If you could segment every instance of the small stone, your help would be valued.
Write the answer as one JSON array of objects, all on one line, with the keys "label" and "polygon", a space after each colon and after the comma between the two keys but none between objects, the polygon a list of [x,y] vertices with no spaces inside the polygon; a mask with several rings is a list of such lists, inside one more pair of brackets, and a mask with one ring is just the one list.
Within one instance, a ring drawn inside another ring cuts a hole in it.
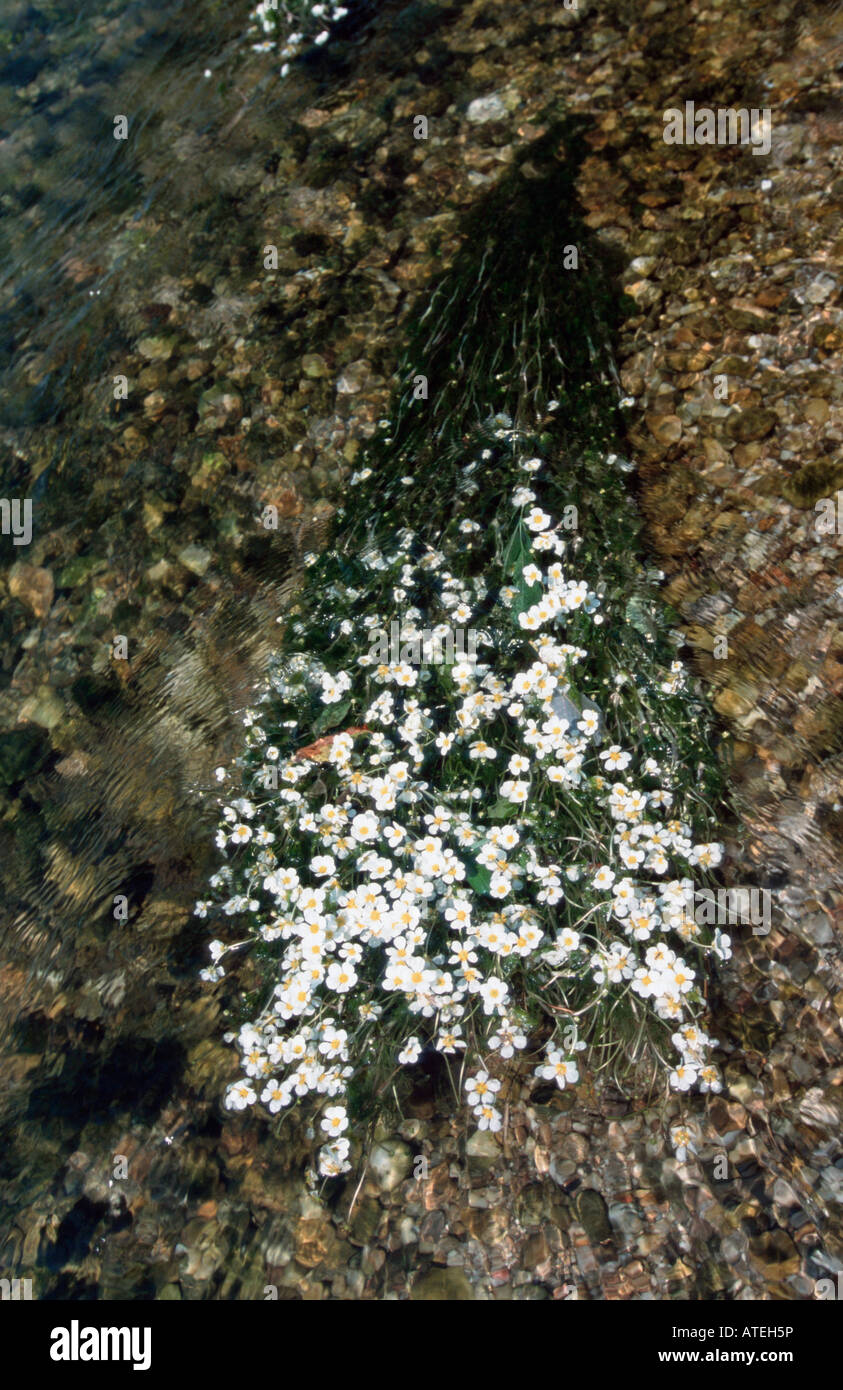
[{"label": "small stone", "polygon": [[834,1166],[828,1166],[822,1170],[820,1181],[820,1189],[825,1197],[839,1205],[843,1204],[843,1171]]},{"label": "small stone", "polygon": [[573,1160],[567,1159],[559,1161],[555,1155],[551,1158],[549,1170],[550,1175],[557,1184],[564,1186],[578,1172],[577,1165]]},{"label": "small stone", "polygon": [[477,1130],[469,1138],[466,1144],[466,1155],[469,1162],[469,1166],[482,1169],[487,1168],[497,1161],[500,1156],[501,1150],[492,1133],[487,1130]]},{"label": "small stone", "polygon": [[836,938],[829,918],[821,912],[807,914],[801,917],[800,924],[806,936],[816,945],[830,945]]},{"label": "small stone", "polygon": [[762,446],[756,442],[736,444],[733,455],[734,461],[740,468],[750,468],[762,452]]},{"label": "small stone", "polygon": [[190,571],[198,576],[204,575],[212,561],[212,557],[209,551],[196,544],[190,544],[178,552],[178,558],[182,565]]},{"label": "small stone", "polygon": [[516,1198],[514,1210],[518,1220],[522,1226],[527,1227],[540,1225],[547,1215],[548,1202],[543,1185],[538,1183],[531,1183],[526,1186]]},{"label": "small stone", "polygon": [[82,776],[87,775],[89,768],[89,756],[81,750],[75,750],[56,763],[55,768],[56,773],[61,776]]},{"label": "small stone", "polygon": [[591,1241],[596,1244],[610,1238],[612,1233],[605,1201],[600,1193],[590,1188],[585,1188],[578,1193],[575,1202],[576,1216]]},{"label": "small stone", "polygon": [[824,399],[820,397],[812,397],[806,403],[804,409],[805,418],[812,423],[817,424],[824,424],[828,421],[830,413],[830,408],[828,402]]},{"label": "small stone", "polygon": [[54,594],[54,580],[50,570],[19,562],[12,566],[8,578],[10,594],[28,606],[38,619],[46,617],[52,605]]},{"label": "small stone", "polygon": [[643,1226],[641,1220],[637,1215],[630,1204],[622,1202],[616,1202],[608,1209],[608,1216],[612,1226],[619,1232],[625,1241],[629,1242],[642,1232]]},{"label": "small stone", "polygon": [[401,1244],[405,1246],[412,1244],[418,1239],[418,1229],[416,1224],[410,1216],[404,1216],[399,1223],[398,1231]]},{"label": "small stone", "polygon": [[225,386],[219,384],[210,388],[201,394],[198,404],[198,411],[201,421],[213,417],[226,421],[230,419],[236,421],[242,417],[243,412],[241,396],[237,393],[227,390]]},{"label": "small stone", "polygon": [[372,1239],[379,1226],[381,1215],[381,1208],[375,1197],[365,1197],[356,1205],[349,1221],[348,1230],[349,1240],[355,1245],[366,1246]]},{"label": "small stone", "polygon": [[624,292],[635,301],[639,308],[646,309],[657,303],[662,296],[662,292],[656,284],[646,279],[642,279],[631,282],[624,287]]},{"label": "small stone", "polygon": [[363,390],[371,374],[370,365],[364,358],[349,364],[343,371],[337,380],[336,387],[338,394],[355,394]]},{"label": "small stone", "polygon": [[305,376],[312,379],[318,379],[328,376],[329,370],[325,360],[320,354],[305,354],[301,361],[302,370]]},{"label": "small stone", "polygon": [[65,719],[65,710],[62,702],[51,686],[44,684],[37,693],[24,701],[20,712],[22,720],[27,720],[49,730],[58,726]]},{"label": "small stone", "polygon": [[726,431],[730,438],[740,442],[760,439],[768,435],[778,422],[779,417],[774,410],[764,407],[752,407],[746,410],[736,411],[726,420]]},{"label": "small stone", "polygon": [[499,93],[493,93],[488,96],[477,98],[469,104],[466,114],[467,120],[472,123],[480,124],[507,119],[508,110],[503,98]]},{"label": "small stone", "polygon": [[385,1262],[386,1257],[386,1253],[378,1247],[367,1247],[362,1253],[360,1267],[365,1276],[370,1276],[378,1272]]},{"label": "small stone", "polygon": [[205,490],[216,486],[222,474],[228,471],[228,461],[223,453],[215,451],[203,455],[200,467],[191,476],[191,482],[194,488]]},{"label": "small stone", "polygon": [[408,1146],[399,1140],[384,1140],[374,1146],[369,1157],[369,1168],[380,1191],[391,1192],[407,1177],[412,1161],[412,1154]]},{"label": "small stone", "polygon": [[148,360],[166,360],[171,357],[177,345],[178,339],[173,334],[142,339],[138,344],[138,352]]},{"label": "small stone", "polygon": [[630,261],[629,270],[637,275],[646,277],[655,266],[657,262],[657,257],[653,256],[637,256]]},{"label": "small stone", "polygon": [[324,1215],[319,1219],[302,1221],[297,1230],[295,1238],[295,1257],[297,1262],[305,1268],[313,1268],[330,1259],[333,1249],[337,1244],[335,1232],[330,1221]]},{"label": "small stone", "polygon": [[813,280],[804,293],[805,299],[812,304],[820,304],[825,302],[834,292],[837,286],[837,282],[831,274],[823,273]]},{"label": "small stone", "polygon": [[763,307],[747,299],[735,298],[725,312],[726,322],[733,328],[754,331],[760,331],[770,323],[771,317]]},{"label": "small stone", "polygon": [[145,414],[149,419],[155,420],[159,419],[166,409],[167,400],[163,392],[156,390],[149,393],[143,400],[143,406]]},{"label": "small stone", "polygon": [[162,583],[172,576],[174,572],[172,564],[167,560],[163,558],[146,569],[146,576],[151,583],[156,584]]},{"label": "small stone", "polygon": [[172,507],[164,501],[157,493],[144,498],[142,510],[144,527],[150,534],[154,534],[163,524],[167,512]]},{"label": "small stone", "polygon": [[579,1164],[583,1163],[587,1158],[589,1153],[589,1143],[581,1134],[571,1133],[562,1140],[560,1148],[563,1155]]},{"label": "small stone", "polygon": [[75,556],[63,567],[58,576],[58,587],[72,589],[80,585],[107,567],[107,562],[91,554]]},{"label": "small stone", "polygon": [[403,1121],[398,1127],[398,1132],[401,1138],[409,1142],[416,1141],[425,1133],[425,1127],[422,1121],[416,1118],[412,1118]]},{"label": "small stone", "polygon": [[666,446],[678,442],[682,435],[682,422],[676,415],[658,415],[650,413],[646,417],[646,423],[649,430],[659,443]]},{"label": "small stone", "polygon": [[836,1132],[839,1125],[839,1116],[837,1110],[824,1102],[822,1090],[818,1087],[812,1087],[802,1099],[799,1110],[800,1115],[808,1124],[821,1128],[828,1128]]},{"label": "small stone", "polygon": [[754,708],[754,701],[751,696],[743,694],[726,686],[717,696],[714,701],[715,709],[728,718],[736,718],[746,714]]}]

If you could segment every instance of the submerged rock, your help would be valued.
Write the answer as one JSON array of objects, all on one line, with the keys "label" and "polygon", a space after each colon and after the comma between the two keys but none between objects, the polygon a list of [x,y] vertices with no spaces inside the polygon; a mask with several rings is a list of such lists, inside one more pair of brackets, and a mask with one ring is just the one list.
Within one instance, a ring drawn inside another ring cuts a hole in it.
[{"label": "submerged rock", "polygon": [[412,1153],[408,1146],[399,1140],[383,1140],[373,1147],[369,1155],[368,1165],[380,1191],[390,1192],[405,1180],[408,1174],[412,1161]]}]

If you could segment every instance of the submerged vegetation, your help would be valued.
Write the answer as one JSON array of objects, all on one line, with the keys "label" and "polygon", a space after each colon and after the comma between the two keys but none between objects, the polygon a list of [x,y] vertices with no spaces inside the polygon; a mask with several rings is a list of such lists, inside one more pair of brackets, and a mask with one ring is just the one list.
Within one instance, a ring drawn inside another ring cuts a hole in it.
[{"label": "submerged vegetation", "polygon": [[[231,925],[212,944],[208,981],[219,981],[234,954],[249,948],[262,963],[265,993],[243,1005],[233,1033],[243,1068],[225,1100],[235,1110],[261,1103],[273,1114],[315,1099],[324,1177],[347,1171],[354,1122],[377,1108],[399,1069],[438,1052],[480,1128],[500,1129],[500,1076],[517,1053],[530,1058],[537,1083],[575,1084],[583,1065],[614,1080],[662,1073],[674,1089],[720,1089],[705,1030],[704,978],[711,956],[728,956],[729,941],[696,921],[688,903],[722,853],[715,836],[721,788],[708,720],[677,659],[671,620],[637,554],[637,522],[620,447],[622,403],[608,344],[623,307],[574,214],[575,126],[554,126],[468,222],[463,248],[411,328],[394,406],[356,472],[330,548],[310,557],[267,687],[245,715],[245,748],[222,800],[217,842],[224,859],[198,912]],[[464,629],[475,639],[458,661],[427,661],[429,644]],[[382,636],[398,622],[401,648],[386,653]]]}]

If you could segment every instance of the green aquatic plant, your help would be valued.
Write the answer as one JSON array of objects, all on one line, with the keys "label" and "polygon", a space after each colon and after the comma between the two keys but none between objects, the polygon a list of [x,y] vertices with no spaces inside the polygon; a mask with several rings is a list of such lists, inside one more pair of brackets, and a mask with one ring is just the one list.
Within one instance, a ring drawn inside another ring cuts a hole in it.
[{"label": "green aquatic plant", "polygon": [[217,845],[225,858],[197,912],[248,923],[245,941],[213,940],[207,980],[221,980],[228,959],[247,944],[263,964],[265,988],[233,1033],[244,1071],[225,1097],[234,1110],[261,1103],[273,1114],[315,1099],[323,1141],[318,1170],[327,1177],[348,1170],[349,1125],[370,1112],[396,1073],[432,1050],[454,1061],[467,1105],[481,1128],[499,1129],[500,1068],[520,1053],[533,1055],[536,1082],[575,1085],[582,1065],[620,1081],[629,1068],[661,1071],[674,1089],[720,1089],[705,1030],[704,978],[709,958],[729,955],[729,939],[695,920],[694,889],[723,854],[715,836],[721,786],[707,717],[678,660],[670,620],[638,555],[636,514],[619,445],[622,406],[608,343],[622,307],[573,212],[577,132],[565,125],[536,143],[527,177],[517,172],[467,221],[463,247],[410,330],[395,401],[354,476],[330,547],[309,557],[268,684],[245,718],[245,748],[234,772],[242,784],[222,799]]}]

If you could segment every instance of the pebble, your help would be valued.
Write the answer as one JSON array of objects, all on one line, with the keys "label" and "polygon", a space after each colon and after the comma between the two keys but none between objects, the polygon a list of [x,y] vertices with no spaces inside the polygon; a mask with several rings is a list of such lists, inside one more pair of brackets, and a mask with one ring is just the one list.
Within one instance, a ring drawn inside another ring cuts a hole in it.
[{"label": "pebble", "polygon": [[507,120],[509,113],[507,106],[502,96],[498,93],[493,93],[487,96],[477,98],[470,102],[465,116],[469,122],[476,124],[483,124],[489,122]]}]

